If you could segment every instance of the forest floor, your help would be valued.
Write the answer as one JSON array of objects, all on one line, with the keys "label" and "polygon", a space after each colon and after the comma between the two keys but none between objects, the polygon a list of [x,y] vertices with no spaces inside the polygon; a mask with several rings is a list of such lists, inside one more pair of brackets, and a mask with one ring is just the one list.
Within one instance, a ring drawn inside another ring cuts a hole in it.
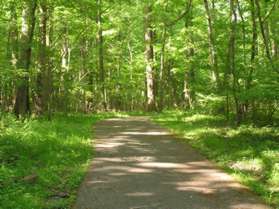
[{"label": "forest floor", "polygon": [[97,121],[115,115],[109,114],[85,115],[54,115],[51,122],[43,118],[37,119],[27,119],[23,121],[16,120],[12,115],[1,115],[0,122],[0,209],[48,209],[69,208],[73,203],[76,197],[76,192],[83,178],[93,154],[92,145],[92,125]]},{"label": "forest floor", "polygon": [[110,209],[114,208],[129,209],[162,209],[166,208],[181,209],[189,208],[202,209],[251,209],[266,209],[270,207],[264,205],[259,198],[237,182],[229,175],[222,171],[182,140],[169,133],[167,130],[151,122],[145,117],[130,117],[105,120],[97,123],[95,127],[95,154],[94,159],[86,177],[79,191],[75,209],[101,209]]}]

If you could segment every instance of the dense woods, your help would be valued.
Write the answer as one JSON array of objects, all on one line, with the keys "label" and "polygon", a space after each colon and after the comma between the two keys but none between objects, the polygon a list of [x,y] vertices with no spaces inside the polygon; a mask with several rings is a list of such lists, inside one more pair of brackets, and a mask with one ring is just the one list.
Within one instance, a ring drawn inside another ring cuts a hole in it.
[{"label": "dense woods", "polygon": [[279,87],[278,83],[279,73],[278,26],[279,15],[278,0],[265,1],[253,0],[246,1],[232,0],[228,1],[208,0],[200,0],[114,1],[99,0],[93,1],[78,1],[24,0],[20,1],[8,0],[1,2],[1,36],[0,67],[1,95],[0,99],[2,111],[14,112],[18,116],[25,116],[31,114],[50,116],[52,112],[93,112],[105,110],[122,110],[126,111],[137,110],[159,111],[174,108],[193,109],[197,108],[216,113],[223,114],[240,124],[245,119],[271,121],[278,108]]},{"label": "dense woods", "polygon": [[0,0],[0,208],[10,209],[43,208],[70,208],[75,201],[76,193],[92,155],[92,123],[111,117],[125,117],[136,114],[148,115],[151,119],[185,138],[188,143],[207,157],[237,176],[241,181],[262,197],[270,205],[278,207],[279,203],[279,65],[279,0],[18,0]]}]

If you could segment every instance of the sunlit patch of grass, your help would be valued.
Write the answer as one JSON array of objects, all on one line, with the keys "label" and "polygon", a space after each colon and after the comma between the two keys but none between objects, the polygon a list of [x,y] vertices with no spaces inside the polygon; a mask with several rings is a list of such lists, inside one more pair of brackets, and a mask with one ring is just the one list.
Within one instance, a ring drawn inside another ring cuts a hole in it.
[{"label": "sunlit patch of grass", "polygon": [[112,114],[97,114],[99,115],[87,116],[83,115],[55,116],[52,121],[47,121],[43,119],[20,121],[16,120],[13,116],[5,116],[0,121],[0,187],[0,208],[11,209],[25,209],[30,208],[34,209],[49,208],[69,208],[74,201],[77,189],[83,177],[93,153],[92,148],[92,125],[97,121],[112,116]]},{"label": "sunlit patch of grass", "polygon": [[170,111],[159,114],[152,115],[153,120],[169,128],[175,133],[186,139],[186,141],[205,155],[216,162],[228,172],[235,176],[238,180],[248,186],[254,191],[262,196],[269,204],[279,206],[279,129],[275,127],[255,127],[251,125],[244,125],[236,127],[227,123],[223,117],[203,114],[197,114],[189,112],[175,111]]},{"label": "sunlit patch of grass", "polygon": [[243,158],[245,159],[237,160],[237,161],[232,163],[230,167],[231,168],[235,170],[239,170],[245,172],[250,172],[255,174],[256,175],[261,175],[264,169],[264,165],[263,161],[259,158],[251,159],[247,159]]}]

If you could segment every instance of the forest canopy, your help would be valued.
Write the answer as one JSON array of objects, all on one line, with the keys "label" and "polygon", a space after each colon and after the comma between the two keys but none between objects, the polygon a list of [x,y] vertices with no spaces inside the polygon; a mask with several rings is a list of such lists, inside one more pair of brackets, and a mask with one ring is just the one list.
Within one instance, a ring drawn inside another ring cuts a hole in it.
[{"label": "forest canopy", "polygon": [[185,110],[198,108],[211,113],[223,114],[239,123],[246,119],[271,121],[278,109],[279,91],[279,4],[277,0],[250,0],[246,1],[234,0],[223,1],[219,0],[104,0],[2,0],[0,4],[0,103],[2,112],[14,112],[18,117],[32,114],[49,116],[54,112],[90,112],[115,110],[132,111],[140,110],[159,111],[166,109],[180,108]]}]

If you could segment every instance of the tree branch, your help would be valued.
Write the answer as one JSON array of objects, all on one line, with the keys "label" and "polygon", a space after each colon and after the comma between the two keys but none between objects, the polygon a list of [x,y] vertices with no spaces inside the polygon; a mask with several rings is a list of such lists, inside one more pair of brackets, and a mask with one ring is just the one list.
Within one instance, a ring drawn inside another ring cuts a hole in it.
[{"label": "tree branch", "polygon": [[192,5],[192,0],[189,0],[186,6],[186,10],[182,13],[174,20],[169,23],[165,24],[166,27],[170,27],[174,25],[186,16],[189,12]]}]

